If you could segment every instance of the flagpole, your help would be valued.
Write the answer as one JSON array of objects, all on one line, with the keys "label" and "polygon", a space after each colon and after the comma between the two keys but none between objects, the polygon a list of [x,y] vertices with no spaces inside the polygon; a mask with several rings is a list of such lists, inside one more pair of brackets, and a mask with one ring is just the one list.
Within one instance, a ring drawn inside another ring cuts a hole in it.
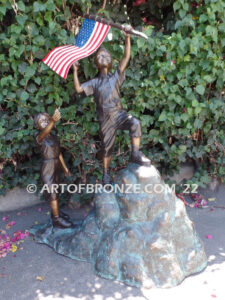
[{"label": "flagpole", "polygon": [[113,22],[105,19],[98,16],[88,14],[84,14],[84,16],[85,18],[93,20],[110,26],[126,32],[127,33],[140,37],[145,38],[143,39],[148,39],[148,36],[145,34],[141,32],[137,31],[133,29],[129,30],[126,30],[126,27],[123,25],[116,23]]}]

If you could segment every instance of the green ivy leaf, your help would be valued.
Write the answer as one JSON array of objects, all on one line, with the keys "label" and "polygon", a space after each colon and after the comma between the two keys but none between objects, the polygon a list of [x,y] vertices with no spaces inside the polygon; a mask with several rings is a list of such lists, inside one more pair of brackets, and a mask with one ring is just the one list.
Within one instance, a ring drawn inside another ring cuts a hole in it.
[{"label": "green ivy leaf", "polygon": [[161,122],[165,121],[167,117],[165,111],[164,111],[160,114],[159,118],[159,122]]},{"label": "green ivy leaf", "polygon": [[32,66],[30,66],[26,68],[26,70],[25,74],[26,78],[30,78],[31,77],[35,74],[36,70],[36,66],[34,65]]},{"label": "green ivy leaf", "polygon": [[1,127],[0,128],[0,135],[1,135],[5,132],[5,128]]},{"label": "green ivy leaf", "polygon": [[205,87],[201,85],[198,85],[196,88],[196,92],[201,95],[203,95],[205,92]]},{"label": "green ivy leaf", "polygon": [[20,96],[20,100],[23,102],[24,102],[29,98],[29,94],[25,91],[23,91]]},{"label": "green ivy leaf", "polygon": [[26,15],[17,15],[16,18],[17,22],[23,27],[25,23],[28,18]]},{"label": "green ivy leaf", "polygon": [[34,1],[33,8],[34,12],[39,12],[47,10],[46,9],[46,5],[36,1],[35,3]]},{"label": "green ivy leaf", "polygon": [[1,5],[0,8],[0,12],[3,14],[1,15],[5,15],[6,11],[6,6],[5,5]]},{"label": "green ivy leaf", "polygon": [[24,1],[19,1],[17,4],[19,10],[23,12],[27,11],[26,10],[26,8],[23,2]]}]

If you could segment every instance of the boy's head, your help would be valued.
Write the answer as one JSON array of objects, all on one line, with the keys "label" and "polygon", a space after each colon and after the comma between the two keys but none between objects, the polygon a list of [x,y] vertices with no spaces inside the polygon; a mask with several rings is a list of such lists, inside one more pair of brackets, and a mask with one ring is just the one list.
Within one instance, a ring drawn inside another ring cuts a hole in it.
[{"label": "boy's head", "polygon": [[112,60],[111,55],[105,48],[101,47],[100,47],[96,53],[95,58],[95,63],[96,67],[100,70],[102,68],[108,67],[106,68],[109,70],[110,70],[112,66]]},{"label": "boy's head", "polygon": [[48,125],[50,121],[50,117],[48,113],[40,113],[34,117],[34,124],[36,129],[43,130]]}]

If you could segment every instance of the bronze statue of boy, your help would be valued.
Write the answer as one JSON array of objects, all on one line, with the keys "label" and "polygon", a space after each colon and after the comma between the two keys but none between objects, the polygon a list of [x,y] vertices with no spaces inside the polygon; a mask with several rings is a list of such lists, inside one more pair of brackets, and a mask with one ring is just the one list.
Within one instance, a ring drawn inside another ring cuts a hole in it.
[{"label": "bronze statue of boy", "polygon": [[[131,138],[132,149],[131,156],[131,162],[146,166],[150,166],[151,162],[141,151],[139,151],[141,136],[141,128],[140,121],[135,118],[123,110],[120,100],[120,93],[119,89],[126,78],[124,72],[130,59],[130,35],[124,32],[125,38],[125,48],[124,55],[116,70],[113,74],[110,71],[112,64],[112,59],[110,54],[105,48],[100,48],[97,52],[95,58],[95,64],[99,71],[99,76],[80,85],[78,77],[78,69],[79,63],[75,62],[73,66],[74,74],[74,86],[77,93],[81,93],[84,92],[87,96],[94,95],[97,107],[97,116],[100,127],[100,132],[102,144],[103,164],[103,185],[111,183],[111,179],[109,169],[113,147],[117,130],[119,129],[124,130],[128,130]],[[127,25],[125,31],[129,29],[131,27]]]},{"label": "bronze statue of boy", "polygon": [[59,200],[58,193],[53,187],[54,184],[57,185],[59,184],[60,172],[61,167],[62,167],[66,176],[70,176],[70,173],[64,161],[60,148],[60,144],[57,136],[52,134],[51,132],[55,124],[61,117],[60,113],[57,108],[51,118],[48,113],[40,113],[34,117],[34,123],[35,126],[38,131],[36,134],[36,140],[41,149],[42,158],[43,158],[41,169],[41,178],[43,183],[47,184],[48,188],[47,195],[50,201],[51,213],[53,227],[62,228],[70,228],[73,224],[70,220],[68,215],[60,211],[59,210]]}]

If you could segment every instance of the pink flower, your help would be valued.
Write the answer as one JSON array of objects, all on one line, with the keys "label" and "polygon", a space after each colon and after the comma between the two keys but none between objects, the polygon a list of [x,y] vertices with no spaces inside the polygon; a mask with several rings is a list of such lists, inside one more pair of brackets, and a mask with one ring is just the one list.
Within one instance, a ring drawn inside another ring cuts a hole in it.
[{"label": "pink flower", "polygon": [[4,222],[8,221],[8,216],[3,216],[2,219],[3,223]]},{"label": "pink flower", "polygon": [[16,237],[14,238],[10,238],[11,243],[12,242],[15,242],[19,239]]},{"label": "pink flower", "polygon": [[207,240],[208,239],[212,239],[212,235],[206,235]]},{"label": "pink flower", "polygon": [[25,234],[23,233],[20,234],[20,239],[24,239],[25,238]]},{"label": "pink flower", "polygon": [[16,224],[16,222],[14,221],[12,221],[8,223],[10,224],[8,225],[12,226]]},{"label": "pink flower", "polygon": [[201,202],[202,206],[206,206],[207,204],[207,202],[204,198]]},{"label": "pink flower", "polygon": [[174,65],[175,63],[175,61],[173,60],[171,60],[171,65]]},{"label": "pink flower", "polygon": [[4,242],[3,249],[9,250],[7,249],[10,249],[10,242],[6,242],[5,244]]}]

